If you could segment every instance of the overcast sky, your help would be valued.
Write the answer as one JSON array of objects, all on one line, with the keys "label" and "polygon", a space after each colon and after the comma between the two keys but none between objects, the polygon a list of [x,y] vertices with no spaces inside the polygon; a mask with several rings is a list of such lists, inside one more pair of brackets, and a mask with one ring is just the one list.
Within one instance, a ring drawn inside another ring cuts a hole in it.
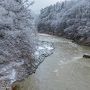
[{"label": "overcast sky", "polygon": [[60,2],[65,0],[34,0],[35,2],[33,6],[32,5],[32,9],[37,15],[39,13],[41,8],[43,8],[52,4],[54,4],[59,1]]}]

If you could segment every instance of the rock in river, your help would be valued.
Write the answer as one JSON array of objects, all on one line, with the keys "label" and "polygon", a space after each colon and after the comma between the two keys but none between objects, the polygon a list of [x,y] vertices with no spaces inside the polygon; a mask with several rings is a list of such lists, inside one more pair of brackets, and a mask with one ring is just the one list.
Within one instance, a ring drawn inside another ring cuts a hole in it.
[{"label": "rock in river", "polygon": [[90,58],[90,55],[86,54],[82,56],[84,57],[82,58]]}]

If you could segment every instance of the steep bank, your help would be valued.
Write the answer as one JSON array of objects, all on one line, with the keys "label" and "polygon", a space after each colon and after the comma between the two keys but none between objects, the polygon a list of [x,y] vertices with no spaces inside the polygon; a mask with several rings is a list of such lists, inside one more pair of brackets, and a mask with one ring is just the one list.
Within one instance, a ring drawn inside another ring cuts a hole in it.
[{"label": "steep bank", "polygon": [[87,45],[90,46],[90,1],[88,0],[70,0],[72,1],[67,1],[60,3],[59,2],[54,5],[52,5],[41,10],[41,12],[39,22],[37,26],[39,32],[41,32],[55,35],[62,36],[66,38],[71,39],[76,42],[83,45]]},{"label": "steep bank", "polygon": [[39,64],[44,60],[44,58],[50,54],[53,48],[54,47],[50,48],[51,45],[52,47],[52,44],[45,42],[39,42],[39,40],[37,38],[37,32],[34,26],[34,20],[32,16],[31,10],[25,5],[30,4],[32,4],[32,1],[29,0],[29,3],[28,0],[0,0],[0,90],[3,90],[5,87],[5,90],[6,90],[7,87],[11,87],[14,82],[21,80],[27,77],[33,73],[35,73],[36,69],[37,69]]}]

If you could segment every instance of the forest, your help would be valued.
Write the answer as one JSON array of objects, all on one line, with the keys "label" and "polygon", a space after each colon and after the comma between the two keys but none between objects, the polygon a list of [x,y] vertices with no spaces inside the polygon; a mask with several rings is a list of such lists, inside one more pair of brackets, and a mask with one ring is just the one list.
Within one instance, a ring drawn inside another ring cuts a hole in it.
[{"label": "forest", "polygon": [[[37,35],[37,31],[35,27],[34,18],[32,15],[31,11],[32,10],[28,8],[33,4],[33,2],[29,0],[0,0],[0,90],[3,86],[5,87],[9,87],[13,83],[18,80],[21,80],[35,72],[38,67],[39,64],[43,61],[45,57],[52,53],[52,50],[53,48],[51,43],[43,42],[39,41]],[[48,51],[47,44],[48,46],[48,47],[52,47],[50,51],[50,48]],[[41,46],[41,50],[40,48]]]},{"label": "forest", "polygon": [[42,8],[39,15],[35,15],[35,12],[32,11],[32,7],[31,6],[35,3],[34,0],[0,0],[0,90],[61,90],[89,90],[90,88],[90,0],[66,0],[52,4],[44,8]]},{"label": "forest", "polygon": [[69,1],[59,2],[55,3],[57,4],[51,5],[41,10],[41,14],[40,14],[38,23],[37,25],[38,31],[42,33],[42,32],[47,33],[54,35],[66,37],[66,38],[71,39],[76,42],[81,44],[90,46],[90,1],[88,0],[71,0]]}]

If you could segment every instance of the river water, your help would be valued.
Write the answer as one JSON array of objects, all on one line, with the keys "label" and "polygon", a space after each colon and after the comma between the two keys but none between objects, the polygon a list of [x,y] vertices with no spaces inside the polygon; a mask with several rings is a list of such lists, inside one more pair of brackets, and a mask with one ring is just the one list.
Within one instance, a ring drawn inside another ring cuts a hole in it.
[{"label": "river water", "polygon": [[87,59],[83,58],[83,54],[90,54],[90,47],[81,46],[71,42],[71,41],[66,39],[54,36],[44,34],[40,34],[39,37],[40,40],[42,41],[46,41],[53,42],[55,47],[55,49],[54,54],[53,54],[45,59],[45,61],[40,65],[35,74],[34,74],[23,81],[17,86],[19,86],[19,90],[90,90],[90,59]]}]

